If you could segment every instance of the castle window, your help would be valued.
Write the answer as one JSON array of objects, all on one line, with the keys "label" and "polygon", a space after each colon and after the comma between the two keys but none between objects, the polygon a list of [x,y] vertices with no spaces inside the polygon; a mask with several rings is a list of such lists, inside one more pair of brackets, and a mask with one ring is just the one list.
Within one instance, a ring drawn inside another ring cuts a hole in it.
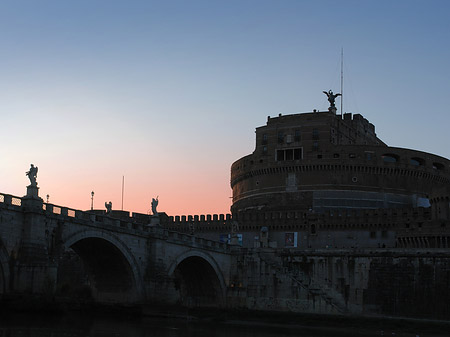
[{"label": "castle window", "polygon": [[373,152],[365,152],[365,156],[367,161],[371,161],[373,156]]},{"label": "castle window", "polygon": [[438,170],[444,170],[444,165],[440,163],[435,163],[437,162],[433,163],[433,169]]},{"label": "castle window", "polygon": [[267,134],[263,134],[263,138],[262,143],[264,145],[268,143],[268,138]]},{"label": "castle window", "polygon": [[285,159],[285,151],[283,150],[277,150],[276,160],[279,161],[284,161]]},{"label": "castle window", "polygon": [[295,148],[293,149],[277,150],[276,155],[276,161],[284,161],[301,160],[302,158],[302,148]]},{"label": "castle window", "polygon": [[399,157],[397,155],[393,154],[386,154],[382,155],[382,158],[384,162],[389,163],[396,163],[398,161]]},{"label": "castle window", "polygon": [[284,136],[283,132],[279,132],[278,135],[278,143],[283,143],[284,141]]},{"label": "castle window", "polygon": [[286,150],[285,151],[285,160],[293,160],[293,149],[288,149]]},{"label": "castle window", "polygon": [[319,138],[319,133],[317,129],[313,129],[312,135],[312,139],[314,140],[318,140]]},{"label": "castle window", "polygon": [[313,142],[313,151],[318,151],[319,145],[317,141]]},{"label": "castle window", "polygon": [[267,147],[268,146],[263,146],[263,155],[267,155],[268,150]]},{"label": "castle window", "polygon": [[416,157],[414,157],[410,159],[410,164],[414,166],[420,166],[424,165],[425,161],[423,159]]},{"label": "castle window", "polygon": [[300,130],[295,130],[294,140],[295,142],[299,142],[301,139],[301,135]]}]

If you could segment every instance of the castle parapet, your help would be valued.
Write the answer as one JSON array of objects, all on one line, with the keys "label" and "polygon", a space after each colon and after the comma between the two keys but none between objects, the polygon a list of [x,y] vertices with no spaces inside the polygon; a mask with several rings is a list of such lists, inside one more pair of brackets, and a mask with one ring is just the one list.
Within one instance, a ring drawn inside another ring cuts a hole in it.
[{"label": "castle parapet", "polygon": [[183,215],[169,216],[164,226],[170,230],[185,232],[210,231],[223,230],[231,226],[232,214],[207,214],[205,215]]}]

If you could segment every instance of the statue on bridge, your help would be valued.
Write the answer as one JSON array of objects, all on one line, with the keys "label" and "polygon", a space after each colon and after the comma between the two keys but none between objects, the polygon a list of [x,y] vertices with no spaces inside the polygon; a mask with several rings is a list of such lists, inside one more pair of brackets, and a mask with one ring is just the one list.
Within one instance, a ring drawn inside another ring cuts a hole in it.
[{"label": "statue on bridge", "polygon": [[27,173],[26,171],[26,176],[28,176],[30,180],[30,186],[37,186],[37,182],[36,180],[38,171],[38,167],[35,167],[32,163],[30,169]]},{"label": "statue on bridge", "polygon": [[323,93],[327,95],[328,99],[328,100],[330,104],[329,110],[335,108],[335,100],[338,96],[342,96],[341,95],[340,93],[335,94],[334,95],[332,90],[327,91],[323,91]]},{"label": "statue on bridge", "polygon": [[157,198],[152,198],[151,206],[153,215],[156,216],[158,216],[157,210],[158,202],[159,204],[158,197],[160,196],[157,196]]},{"label": "statue on bridge", "polygon": [[112,210],[112,203],[110,200],[109,202],[105,202],[106,212],[106,214],[110,214]]}]

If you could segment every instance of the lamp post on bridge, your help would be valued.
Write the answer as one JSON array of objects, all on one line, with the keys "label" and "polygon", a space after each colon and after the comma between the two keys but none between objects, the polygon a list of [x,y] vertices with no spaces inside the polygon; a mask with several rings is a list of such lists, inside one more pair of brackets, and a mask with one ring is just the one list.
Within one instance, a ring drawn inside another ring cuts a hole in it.
[{"label": "lamp post on bridge", "polygon": [[94,195],[94,191],[92,191],[91,194],[91,210],[93,210],[93,205]]}]

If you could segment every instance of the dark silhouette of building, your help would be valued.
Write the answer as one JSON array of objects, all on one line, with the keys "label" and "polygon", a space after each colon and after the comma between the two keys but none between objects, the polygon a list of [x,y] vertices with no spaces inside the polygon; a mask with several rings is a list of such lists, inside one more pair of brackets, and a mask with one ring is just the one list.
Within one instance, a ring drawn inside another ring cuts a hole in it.
[{"label": "dark silhouette of building", "polygon": [[[187,231],[212,238],[227,238],[239,233],[239,240],[246,246],[270,245],[275,247],[322,248],[395,247],[449,247],[450,243],[448,193],[450,189],[450,161],[443,157],[415,150],[388,146],[376,136],[374,125],[361,115],[346,113],[341,116],[328,112],[313,111],[306,113],[268,117],[266,125],[256,128],[256,147],[253,153],[238,160],[231,165],[231,185],[233,193],[232,215],[219,217],[203,216],[171,217],[167,225],[172,229]],[[239,230],[232,231],[233,221]]]}]

